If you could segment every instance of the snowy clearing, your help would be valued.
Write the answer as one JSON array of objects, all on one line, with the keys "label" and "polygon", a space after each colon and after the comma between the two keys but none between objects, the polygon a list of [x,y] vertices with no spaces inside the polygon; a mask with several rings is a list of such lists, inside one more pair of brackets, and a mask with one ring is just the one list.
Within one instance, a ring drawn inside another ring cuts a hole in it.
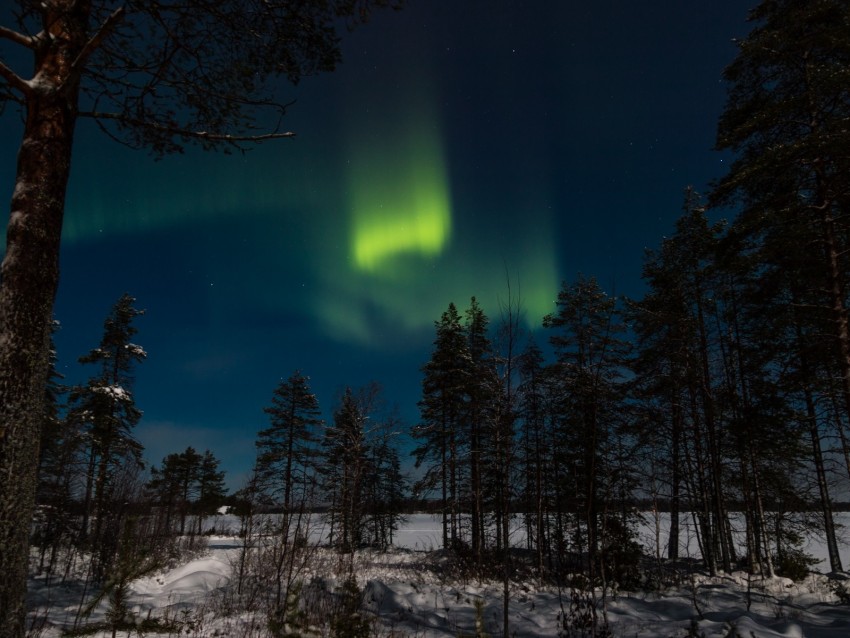
[{"label": "snowy clearing", "polygon": [[[784,578],[748,580],[744,572],[709,578],[706,574],[670,569],[663,586],[652,592],[609,592],[603,601],[598,590],[595,601],[599,628],[607,621],[613,636],[642,638],[698,635],[706,638],[730,636],[836,638],[850,636],[850,606],[838,600],[828,577],[815,573],[799,584]],[[370,635],[433,638],[475,636],[477,617],[489,636],[502,636],[502,583],[477,580],[452,569],[439,545],[440,520],[428,515],[413,515],[396,534],[396,548],[388,552],[364,550],[345,558],[323,547],[313,550],[301,577],[308,585],[300,592],[302,599],[318,605],[341,585],[340,576],[351,569],[363,594],[363,603],[373,624]],[[208,521],[219,533],[208,537],[206,549],[191,560],[130,582],[127,603],[137,622],[152,618],[167,621],[158,630],[144,633],[149,636],[269,636],[267,618],[261,610],[237,608],[232,598],[244,544],[236,534],[238,518],[218,515]],[[570,625],[574,633],[558,633],[562,616],[588,610],[589,594],[571,600],[571,591],[529,581],[511,582],[509,607],[510,635],[534,637],[582,634],[577,620]],[[42,579],[31,580],[32,635],[53,638],[74,625],[82,597],[90,600],[96,592],[83,592],[72,584],[53,587]],[[84,624],[98,629],[85,634],[100,638],[114,635],[105,625],[110,605],[104,598]],[[330,636],[328,626],[314,623],[307,635]],[[650,524],[640,531],[643,542],[658,537]],[[823,552],[816,540],[809,543],[808,551],[821,558]],[[116,635],[140,636],[140,628],[120,631]],[[842,515],[845,531],[850,516]],[[844,561],[850,557],[846,544]]]}]

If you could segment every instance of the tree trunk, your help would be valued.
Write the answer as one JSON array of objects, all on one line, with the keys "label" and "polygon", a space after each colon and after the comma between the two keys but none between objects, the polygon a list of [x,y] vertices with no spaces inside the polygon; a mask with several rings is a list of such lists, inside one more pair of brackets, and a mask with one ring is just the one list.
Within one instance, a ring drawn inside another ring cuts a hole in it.
[{"label": "tree trunk", "polygon": [[480,445],[481,436],[479,419],[477,413],[472,415],[470,438],[470,470],[472,497],[471,528],[471,548],[477,569],[481,567],[482,555],[482,521],[483,517],[482,500]]},{"label": "tree trunk", "polygon": [[86,482],[83,503],[82,521],[80,527],[79,541],[84,542],[88,540],[94,488],[94,478],[97,461],[97,453],[93,441],[90,445],[86,476]]},{"label": "tree trunk", "polygon": [[678,560],[679,556],[680,534],[679,518],[680,514],[680,485],[681,481],[680,454],[680,441],[683,428],[682,424],[683,416],[678,392],[673,395],[671,410],[672,415],[671,448],[671,489],[669,509],[670,523],[667,557],[672,561]]},{"label": "tree trunk", "polygon": [[[795,314],[795,326],[798,356],[806,407],[806,417],[812,444],[812,459],[815,467],[821,507],[824,523],[824,532],[826,539],[831,571],[838,572],[843,571],[837,540],[833,516],[831,500],[822,449],[820,433],[818,429],[815,401],[808,383],[812,378],[808,361],[805,353],[803,332]],[[839,418],[839,428],[841,423]]]},{"label": "tree trunk", "polygon": [[49,338],[59,274],[59,245],[76,115],[78,81],[71,73],[71,66],[85,43],[86,8],[46,18],[52,40],[36,57],[35,80],[26,89],[26,123],[18,157],[16,183],[11,205],[6,252],[0,271],[0,477],[0,575],[0,638],[21,638],[24,634],[26,581],[28,554],[28,532],[33,512],[42,415],[49,363]]}]

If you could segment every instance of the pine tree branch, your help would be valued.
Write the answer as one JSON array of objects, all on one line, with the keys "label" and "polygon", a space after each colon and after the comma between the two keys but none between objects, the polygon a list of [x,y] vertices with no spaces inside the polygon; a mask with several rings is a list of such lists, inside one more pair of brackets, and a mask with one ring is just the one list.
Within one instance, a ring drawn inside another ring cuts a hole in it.
[{"label": "pine tree branch", "polygon": [[28,36],[8,28],[0,25],[0,38],[6,39],[31,49],[35,49],[37,40],[34,36]]},{"label": "pine tree branch", "polygon": [[123,18],[125,11],[124,6],[119,6],[103,23],[98,30],[86,43],[82,50],[74,61],[71,67],[71,75],[80,70],[85,64],[90,56],[100,45],[103,40],[113,29],[118,22]]},{"label": "pine tree branch", "polygon": [[32,92],[32,88],[29,83],[18,75],[10,68],[1,61],[0,62],[0,77],[4,78],[9,84],[13,88],[18,90],[25,94],[28,94]]},{"label": "pine tree branch", "polygon": [[205,131],[194,131],[174,126],[170,126],[159,123],[129,117],[116,113],[91,111],[93,112],[80,112],[79,116],[102,120],[112,120],[130,126],[148,129],[163,134],[174,137],[198,139],[210,142],[221,142],[236,145],[243,143],[257,143],[270,140],[295,137],[295,133],[290,131],[284,132],[273,132],[256,135],[247,135],[220,133]]}]

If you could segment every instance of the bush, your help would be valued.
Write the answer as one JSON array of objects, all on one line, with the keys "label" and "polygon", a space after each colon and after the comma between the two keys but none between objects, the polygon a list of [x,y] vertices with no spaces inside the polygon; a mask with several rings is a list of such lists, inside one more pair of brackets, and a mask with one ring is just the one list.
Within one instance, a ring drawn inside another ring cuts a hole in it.
[{"label": "bush", "polygon": [[847,606],[850,606],[850,591],[845,581],[831,580],[829,584],[830,591],[838,598],[840,604]]},{"label": "bush", "polygon": [[293,584],[287,591],[283,606],[273,611],[268,624],[271,635],[277,638],[295,638],[302,635],[302,631],[308,631],[309,625],[305,611],[301,607],[301,592],[302,586],[300,582]]},{"label": "bush", "polygon": [[355,580],[352,576],[341,585],[339,592],[339,602],[331,620],[331,635],[335,638],[369,638],[371,630],[369,619],[364,616],[362,608],[362,593]]},{"label": "bush", "polygon": [[782,555],[774,556],[775,567],[777,574],[791,579],[796,582],[802,581],[809,575],[811,568],[819,562],[817,559],[797,548],[783,550]]},{"label": "bush", "polygon": [[603,613],[599,613],[598,606],[599,602],[591,591],[582,591],[574,588],[571,592],[569,609],[559,613],[558,632],[558,638],[612,638],[613,634]]},{"label": "bush", "polygon": [[620,589],[633,590],[640,589],[643,584],[643,577],[641,565],[643,554],[643,548],[635,539],[635,533],[617,517],[609,517],[606,522],[606,528],[600,555],[605,572],[606,580],[614,582]]}]

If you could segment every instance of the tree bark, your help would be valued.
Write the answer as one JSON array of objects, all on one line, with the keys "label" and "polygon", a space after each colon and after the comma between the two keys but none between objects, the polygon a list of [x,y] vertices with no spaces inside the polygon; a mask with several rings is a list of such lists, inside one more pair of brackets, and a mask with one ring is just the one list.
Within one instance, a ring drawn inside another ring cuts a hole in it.
[{"label": "tree bark", "polygon": [[811,439],[812,449],[812,457],[815,467],[825,534],[831,571],[836,572],[843,571],[837,540],[836,531],[833,516],[832,506],[822,449],[820,433],[818,427],[815,403],[809,384],[812,377],[803,341],[803,333],[800,325],[795,316],[795,326],[798,356],[806,408],[806,419]]},{"label": "tree bark", "polygon": [[46,16],[47,33],[35,52],[35,76],[25,84],[26,117],[23,137],[18,156],[16,182],[12,199],[5,257],[0,268],[0,549],[0,638],[21,638],[25,632],[25,599],[28,555],[28,533],[33,512],[43,404],[49,366],[49,338],[59,274],[59,246],[77,110],[78,78],[72,64],[84,47],[88,8],[86,2],[61,2],[53,4],[73,4],[76,9]]},{"label": "tree bark", "polygon": [[671,489],[669,509],[670,523],[667,556],[670,561],[678,560],[679,556],[680,532],[680,503],[681,465],[680,443],[683,427],[682,423],[683,419],[682,408],[678,391],[672,396],[671,414],[672,424],[671,435]]}]

